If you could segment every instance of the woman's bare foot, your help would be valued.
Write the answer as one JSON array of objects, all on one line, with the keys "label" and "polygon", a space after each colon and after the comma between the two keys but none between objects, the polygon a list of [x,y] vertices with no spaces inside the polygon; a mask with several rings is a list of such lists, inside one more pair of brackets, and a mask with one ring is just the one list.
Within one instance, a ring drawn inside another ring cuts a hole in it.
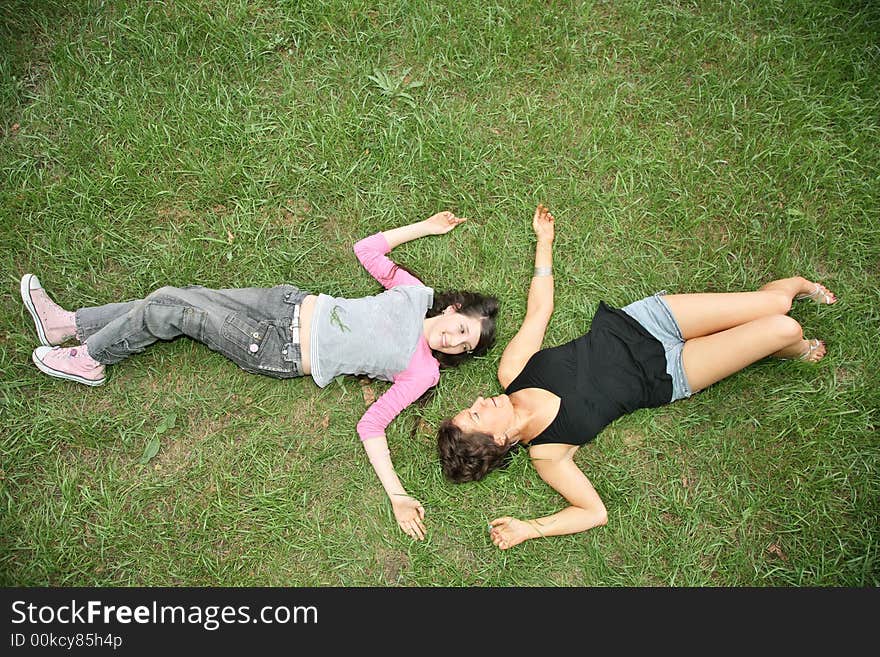
[{"label": "woman's bare foot", "polygon": [[803,291],[795,296],[794,300],[810,299],[816,301],[817,303],[829,305],[835,303],[837,299],[834,293],[821,284],[804,279],[805,283]]},{"label": "woman's bare foot", "polygon": [[826,354],[826,347],[824,341],[817,339],[804,339],[771,355],[784,360],[790,360],[795,359],[810,362],[819,362]]}]

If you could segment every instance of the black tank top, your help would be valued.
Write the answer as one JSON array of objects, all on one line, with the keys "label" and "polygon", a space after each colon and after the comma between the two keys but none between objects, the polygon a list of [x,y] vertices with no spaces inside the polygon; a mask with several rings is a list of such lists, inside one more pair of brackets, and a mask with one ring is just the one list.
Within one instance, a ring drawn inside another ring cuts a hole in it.
[{"label": "black tank top", "polygon": [[529,445],[552,443],[583,445],[592,440],[609,424],[621,416],[640,408],[660,406],[672,400],[672,381],[666,370],[665,352],[662,344],[637,321],[622,311],[600,302],[588,333],[565,344],[540,350],[531,357],[521,372],[505,389],[508,395],[527,388],[537,388],[549,391],[561,399],[559,411],[548,427],[531,441]]}]

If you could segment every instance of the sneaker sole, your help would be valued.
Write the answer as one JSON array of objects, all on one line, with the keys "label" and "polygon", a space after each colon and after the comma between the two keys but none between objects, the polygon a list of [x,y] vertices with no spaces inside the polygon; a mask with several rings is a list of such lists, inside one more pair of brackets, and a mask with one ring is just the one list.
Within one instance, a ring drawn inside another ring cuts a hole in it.
[{"label": "sneaker sole", "polygon": [[44,363],[37,357],[36,353],[32,353],[32,360],[38,369],[50,376],[77,382],[90,386],[99,386],[105,384],[106,376],[96,380],[90,379],[70,374],[53,369]]},{"label": "sneaker sole", "polygon": [[31,274],[27,274],[21,278],[20,287],[20,293],[25,306],[31,315],[35,325],[41,345],[49,347],[56,346],[49,342],[42,324],[42,322],[37,312],[30,295],[30,280],[35,277]]}]

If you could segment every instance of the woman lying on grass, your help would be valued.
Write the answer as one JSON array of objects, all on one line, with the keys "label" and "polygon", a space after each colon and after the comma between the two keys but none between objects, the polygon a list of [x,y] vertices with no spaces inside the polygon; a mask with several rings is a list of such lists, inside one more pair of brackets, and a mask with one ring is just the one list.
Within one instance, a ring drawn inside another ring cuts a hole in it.
[{"label": "woman lying on grass", "polygon": [[[369,458],[391,502],[399,527],[413,538],[424,539],[424,509],[419,501],[407,495],[393,468],[385,435],[386,426],[405,408],[438,382],[440,367],[454,367],[470,356],[484,354],[494,342],[497,299],[472,292],[437,293],[385,256],[395,246],[428,235],[444,235],[466,219],[442,211],[421,222],[375,234],[356,243],[353,249],[361,263],[387,290],[379,295],[353,299],[311,294],[288,284],[274,287],[212,290],[200,286],[159,288],[144,299],[67,311],[53,302],[32,273],[21,278],[21,296],[34,321],[41,343],[32,353],[33,363],[48,375],[95,386],[105,383],[105,366],[115,364],[159,340],[171,340],[183,334],[210,347],[251,373],[283,378],[311,375],[317,385],[324,387],[340,374],[365,375],[394,383],[366,412],[356,427]],[[57,346],[73,338],[80,344],[65,348]]]},{"label": "woman lying on grass", "polygon": [[826,355],[823,341],[804,339],[800,325],[788,315],[793,299],[811,299],[826,305],[837,300],[824,286],[799,277],[773,281],[752,292],[667,295],[663,291],[617,310],[600,301],[588,333],[558,347],[540,349],[553,308],[552,247],[555,220],[545,208],[539,206],[532,221],[537,238],[534,275],[529,290],[526,315],[521,327],[504,351],[496,374],[506,393],[486,399],[479,396],[474,404],[439,426],[438,449],[444,475],[456,482],[476,481],[504,463],[510,450],[516,444],[528,445],[530,459],[540,476],[571,504],[553,515],[525,521],[510,517],[497,518],[489,524],[494,545],[505,550],[531,538],[577,533],[607,523],[607,512],[596,490],[572,459],[578,448],[594,439],[612,421],[639,408],[654,407],[685,398],[767,356],[816,362]]}]

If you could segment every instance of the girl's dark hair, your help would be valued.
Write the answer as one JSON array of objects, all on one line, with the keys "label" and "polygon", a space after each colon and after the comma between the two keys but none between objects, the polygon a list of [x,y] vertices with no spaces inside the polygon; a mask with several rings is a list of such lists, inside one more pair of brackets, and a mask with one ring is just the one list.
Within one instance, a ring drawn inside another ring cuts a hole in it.
[{"label": "girl's dark hair", "polygon": [[490,434],[480,432],[468,433],[464,432],[448,418],[438,427],[437,447],[443,473],[447,478],[457,483],[479,481],[494,469],[506,467],[509,463],[512,448],[517,445],[498,446]]},{"label": "girl's dark hair", "polygon": [[433,355],[443,367],[455,367],[468,358],[485,354],[495,342],[496,317],[499,307],[499,303],[496,297],[468,291],[450,291],[439,293],[435,293],[433,305],[426,313],[427,318],[439,315],[449,306],[455,307],[459,313],[481,320],[481,333],[479,341],[472,351],[453,354],[432,350]]}]

